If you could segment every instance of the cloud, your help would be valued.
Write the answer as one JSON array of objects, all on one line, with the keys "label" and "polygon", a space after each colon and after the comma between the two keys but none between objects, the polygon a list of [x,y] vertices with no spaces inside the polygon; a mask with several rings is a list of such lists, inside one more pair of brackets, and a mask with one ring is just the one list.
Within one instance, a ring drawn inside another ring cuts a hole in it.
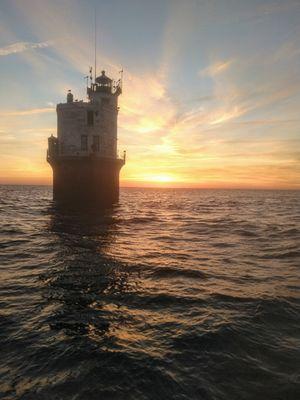
[{"label": "cloud", "polygon": [[151,74],[142,74],[138,75],[127,72],[125,76],[124,87],[124,94],[120,100],[121,109],[120,118],[120,127],[128,131],[135,132],[141,134],[156,134],[165,131],[169,126],[176,112],[176,108],[167,94],[163,79],[159,75]]},{"label": "cloud", "polygon": [[37,108],[22,110],[9,110],[1,112],[0,111],[0,116],[4,117],[17,116],[22,116],[39,114],[46,113],[55,112],[55,108],[53,107],[45,107],[43,108]]},{"label": "cloud", "polygon": [[213,77],[224,72],[224,71],[228,70],[231,65],[232,65],[234,61],[231,59],[232,60],[219,61],[215,62],[204,69],[199,71],[199,75]]},{"label": "cloud", "polygon": [[[94,7],[87,7],[85,2],[70,0],[59,1],[31,0],[26,0],[26,6],[21,2],[12,0],[12,4],[15,9],[22,17],[23,21],[30,26],[36,37],[40,38],[42,43],[48,43],[47,39],[50,37],[55,43],[55,53],[63,62],[64,66],[69,65],[71,68],[85,74],[88,72],[89,63],[93,60],[92,52],[93,34],[93,28],[86,24],[86,17],[92,20]],[[98,51],[98,56],[106,65],[113,64],[105,55]],[[28,61],[36,61],[31,59]]]},{"label": "cloud", "polygon": [[17,42],[0,48],[0,56],[5,56],[17,53],[20,53],[29,50],[43,48],[49,47],[51,44],[50,40],[46,42],[35,43],[29,42]]}]

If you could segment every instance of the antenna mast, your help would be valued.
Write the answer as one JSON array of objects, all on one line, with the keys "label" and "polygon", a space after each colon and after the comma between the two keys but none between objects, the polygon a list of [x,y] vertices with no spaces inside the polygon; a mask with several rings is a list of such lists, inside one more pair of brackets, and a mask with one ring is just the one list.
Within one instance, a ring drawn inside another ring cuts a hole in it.
[{"label": "antenna mast", "polygon": [[96,81],[96,76],[97,58],[97,23],[96,12],[96,8],[95,6],[94,19],[94,78]]},{"label": "antenna mast", "polygon": [[123,69],[123,65],[122,68],[120,72],[120,83],[121,89],[122,91],[123,81],[123,71],[124,73]]}]

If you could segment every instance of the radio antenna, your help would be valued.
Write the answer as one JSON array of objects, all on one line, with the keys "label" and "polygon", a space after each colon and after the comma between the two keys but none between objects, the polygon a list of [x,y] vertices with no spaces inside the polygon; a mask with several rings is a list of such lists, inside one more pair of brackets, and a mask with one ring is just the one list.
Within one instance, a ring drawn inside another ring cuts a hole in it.
[{"label": "radio antenna", "polygon": [[94,20],[94,78],[96,82],[96,76],[97,58],[97,22],[96,11],[96,7],[95,5]]},{"label": "radio antenna", "polygon": [[123,81],[123,65],[120,71],[120,85],[122,91]]}]

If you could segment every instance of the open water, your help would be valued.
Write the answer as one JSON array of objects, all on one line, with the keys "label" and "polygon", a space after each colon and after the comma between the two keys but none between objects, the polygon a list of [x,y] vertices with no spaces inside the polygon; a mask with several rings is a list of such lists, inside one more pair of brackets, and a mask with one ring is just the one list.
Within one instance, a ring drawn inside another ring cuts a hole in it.
[{"label": "open water", "polygon": [[51,187],[33,186],[1,186],[0,191],[1,244],[0,294],[0,398],[30,400],[156,399],[239,400],[295,400],[300,398],[300,295],[299,287],[300,227],[300,191],[246,191],[147,189],[122,189],[120,203],[111,210],[75,213],[59,211],[52,202]]}]

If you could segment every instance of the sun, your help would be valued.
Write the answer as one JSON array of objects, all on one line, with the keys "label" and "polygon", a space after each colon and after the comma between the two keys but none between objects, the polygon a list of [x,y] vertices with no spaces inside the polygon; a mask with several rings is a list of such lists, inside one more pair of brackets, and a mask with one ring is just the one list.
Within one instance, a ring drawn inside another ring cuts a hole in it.
[{"label": "sun", "polygon": [[176,180],[174,176],[165,174],[159,174],[157,175],[150,175],[146,177],[145,178],[146,181],[161,183],[164,183],[173,182]]}]

